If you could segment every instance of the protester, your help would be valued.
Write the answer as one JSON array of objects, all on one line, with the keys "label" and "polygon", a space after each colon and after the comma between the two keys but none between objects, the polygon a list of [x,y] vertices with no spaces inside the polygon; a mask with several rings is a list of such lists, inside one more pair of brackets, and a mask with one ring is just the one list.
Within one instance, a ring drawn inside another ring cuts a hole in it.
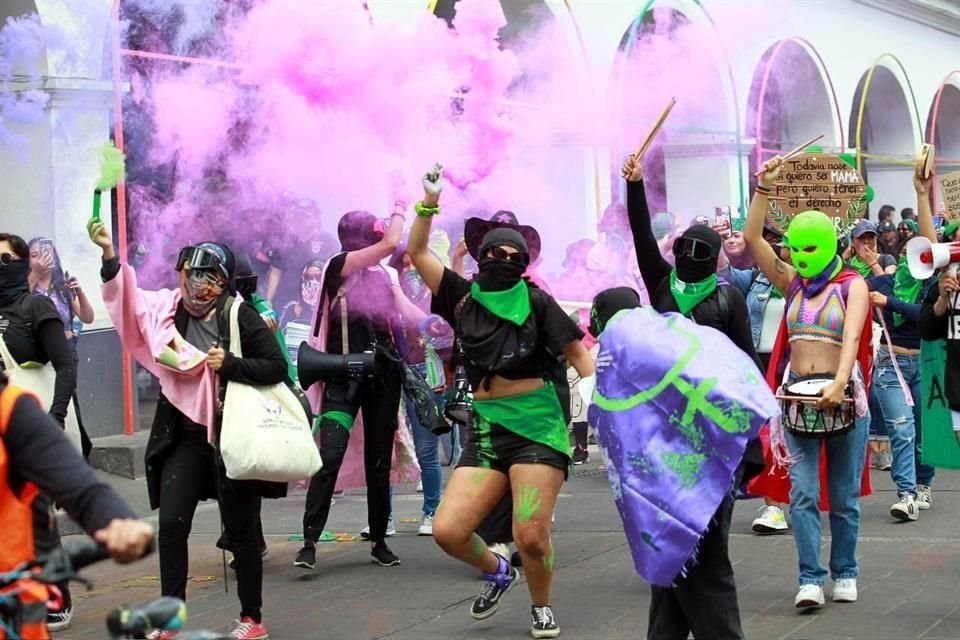
[{"label": "protester", "polygon": [[[932,507],[932,486],[935,470],[921,462],[921,371],[919,319],[922,301],[936,284],[934,280],[921,281],[914,278],[907,263],[905,245],[894,274],[869,278],[871,301],[883,315],[885,334],[877,353],[874,389],[884,420],[892,451],[891,476],[897,488],[898,500],[890,507],[891,516],[902,521],[916,521],[920,511]],[[937,242],[929,202],[930,179],[924,180],[914,177],[914,183],[918,199],[919,225],[911,220],[902,221],[900,227],[908,226],[912,234],[914,227],[932,242]]]},{"label": "protester", "polygon": [[[30,257],[28,244],[18,236],[0,232],[0,364],[0,369],[13,378],[15,370],[30,363],[51,364],[56,372],[53,389],[28,388],[39,396],[53,395],[50,407],[45,407],[61,428],[65,430],[70,403],[76,388],[76,356],[66,337],[67,330],[53,300],[45,296],[37,296],[29,293]],[[45,554],[60,545],[60,534],[53,511],[53,501],[42,493],[33,503],[35,538],[38,554]],[[73,612],[71,594],[68,584],[58,585],[63,595],[62,607],[49,610],[46,618],[52,631],[64,630],[70,626]],[[80,447],[78,433],[75,446]],[[67,433],[71,440],[75,434]]]},{"label": "protester", "polygon": [[848,267],[856,271],[864,278],[891,273],[896,269],[897,261],[893,254],[878,252],[878,228],[871,220],[863,219],[856,224],[851,232],[851,243],[844,255]]},{"label": "protester", "polygon": [[[137,287],[136,272],[117,257],[104,222],[94,218],[87,224],[91,240],[102,249],[103,299],[125,348],[160,380],[161,392],[146,451],[147,482],[151,508],[159,509],[159,546],[162,595],[185,599],[188,574],[188,540],[198,502],[213,498],[218,499],[226,537],[234,554],[241,612],[229,635],[240,640],[260,640],[269,637],[262,620],[262,550],[258,534],[262,497],[284,497],[286,484],[229,480],[217,450],[220,413],[214,408],[215,390],[219,385],[221,402],[230,381],[250,385],[272,385],[285,381],[288,367],[277,339],[252,305],[234,298],[235,259],[227,246],[210,241],[182,248],[174,268],[181,284],[177,290],[146,291]],[[239,304],[239,330],[244,357],[235,356],[226,349],[229,339],[229,322],[225,317],[227,304]],[[173,632],[156,632],[155,638],[173,637]]]},{"label": "protester", "polygon": [[[869,419],[867,397],[872,354],[868,292],[864,280],[853,271],[844,269],[838,255],[834,221],[821,212],[809,211],[794,216],[785,232],[793,265],[784,263],[762,238],[770,188],[779,175],[784,161],[778,156],[766,162],[751,204],[744,235],[758,266],[777,289],[785,292],[786,310],[768,370],[768,381],[772,389],[779,389],[783,373],[787,373],[787,385],[814,375],[827,381],[816,403],[824,429],[837,429],[838,433],[801,434],[790,429],[770,431],[771,455],[778,456],[783,439],[790,458],[789,484],[778,475],[762,474],[750,488],[772,499],[789,503],[799,562],[799,590],[794,602],[797,608],[819,607],[824,603],[823,584],[827,574],[820,561],[820,515],[817,504],[821,493],[820,464],[822,448],[826,447],[831,536],[831,572],[834,583],[832,598],[836,602],[856,602],[859,567],[856,552],[860,516],[859,497],[865,462]],[[823,413],[855,400],[856,420],[843,413],[824,417]],[[808,409],[792,409],[806,417]]]},{"label": "protester", "polygon": [[[418,216],[411,230],[408,253],[433,295],[432,308],[455,328],[473,393],[473,423],[458,467],[454,470],[434,522],[434,539],[448,554],[483,571],[486,582],[469,611],[474,619],[486,619],[498,610],[503,595],[519,581],[519,574],[506,559],[493,553],[474,530],[509,489],[513,492],[515,537],[521,555],[531,597],[531,634],[536,638],[555,638],[561,633],[551,606],[551,586],[557,556],[550,540],[551,516],[571,458],[565,411],[556,387],[565,382],[564,356],[584,377],[593,375],[593,364],[580,340],[582,333],[551,297],[522,277],[541,241],[533,228],[473,219],[466,221],[465,238],[470,254],[478,261],[479,271],[471,283],[444,266],[426,248],[432,220],[437,213],[442,185],[439,165],[424,177],[425,198],[417,207]],[[489,340],[510,345],[492,351]]]},{"label": "protester", "polygon": [[877,243],[877,252],[892,256],[896,256],[900,254],[899,237],[896,225],[889,219],[879,223],[877,227],[879,235]]}]

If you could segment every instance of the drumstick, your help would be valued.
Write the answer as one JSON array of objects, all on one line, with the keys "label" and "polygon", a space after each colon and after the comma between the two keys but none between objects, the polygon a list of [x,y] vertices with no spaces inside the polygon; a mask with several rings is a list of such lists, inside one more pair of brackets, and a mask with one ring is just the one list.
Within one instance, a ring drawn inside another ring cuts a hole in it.
[{"label": "drumstick", "polygon": [[[814,138],[796,147],[782,156],[783,162],[802,152],[803,150],[824,137],[824,134],[820,134]],[[763,168],[755,173],[755,177],[759,177],[763,175],[764,172]]]},{"label": "drumstick", "polygon": [[633,159],[637,160],[642,157],[652,141],[660,129],[676,103],[676,99],[674,96],[669,102],[654,125],[638,151],[633,154]]}]

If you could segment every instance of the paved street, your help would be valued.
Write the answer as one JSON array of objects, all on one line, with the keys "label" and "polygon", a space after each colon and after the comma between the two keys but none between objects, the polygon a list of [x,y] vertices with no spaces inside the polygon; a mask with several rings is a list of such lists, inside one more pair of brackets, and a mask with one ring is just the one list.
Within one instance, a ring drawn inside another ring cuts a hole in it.
[{"label": "paved street", "polygon": [[[750,524],[760,501],[741,502],[735,513],[731,544],[740,592],[740,608],[748,639],[834,640],[960,640],[960,474],[941,471],[934,486],[934,509],[922,513],[918,523],[895,524],[887,513],[895,495],[887,472],[874,472],[876,493],[863,502],[863,521],[858,552],[861,560],[860,603],[828,606],[815,614],[800,614],[791,606],[796,587],[796,555],[791,535],[761,538],[750,534]],[[387,638],[400,640],[529,638],[529,602],[524,585],[511,592],[496,616],[475,624],[466,613],[481,584],[474,571],[447,558],[429,538],[415,536],[421,499],[410,486],[401,486],[394,499],[400,533],[389,542],[404,562],[397,568],[383,568],[369,563],[369,545],[359,540],[321,544],[317,570],[309,573],[291,566],[300,542],[288,538],[299,533],[304,494],[300,491],[284,501],[265,501],[263,522],[271,551],[265,560],[264,609],[266,623],[274,640],[315,639],[354,640]],[[637,576],[596,453],[592,463],[576,469],[560,498],[554,535],[558,568],[553,605],[565,639],[572,640],[631,640],[645,637],[649,589]],[[222,557],[213,545],[221,530],[214,505],[200,507],[191,540],[192,577],[188,587],[189,627],[224,630],[239,611],[232,575],[228,593],[224,593]],[[160,595],[156,556],[132,566],[101,565],[88,572],[97,585],[90,593],[76,592],[74,626],[56,637],[75,640],[105,637],[103,618],[111,608],[121,603],[147,601]],[[330,528],[334,533],[357,532],[365,523],[365,499],[361,493],[347,493],[332,509]],[[146,513],[145,483],[111,478],[112,483]]]}]

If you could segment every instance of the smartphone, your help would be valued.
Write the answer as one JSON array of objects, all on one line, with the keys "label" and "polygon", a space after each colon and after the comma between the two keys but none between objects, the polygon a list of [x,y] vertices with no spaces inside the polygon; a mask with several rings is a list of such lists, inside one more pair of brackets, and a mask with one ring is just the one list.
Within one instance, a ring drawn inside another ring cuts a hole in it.
[{"label": "smartphone", "polygon": [[53,244],[51,240],[47,239],[39,240],[39,246],[41,254],[53,255],[54,251]]}]

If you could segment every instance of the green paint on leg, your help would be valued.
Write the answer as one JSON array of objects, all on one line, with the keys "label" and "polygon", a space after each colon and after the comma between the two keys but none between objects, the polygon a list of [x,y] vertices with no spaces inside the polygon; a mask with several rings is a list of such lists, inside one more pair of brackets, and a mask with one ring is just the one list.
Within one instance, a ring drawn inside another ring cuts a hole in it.
[{"label": "green paint on leg", "polygon": [[471,537],[471,546],[473,555],[475,559],[483,556],[487,549],[487,545],[483,539],[475,533]]},{"label": "green paint on leg", "polygon": [[478,486],[482,484],[487,476],[487,474],[478,470],[473,472],[471,476],[471,480],[473,485]]},{"label": "green paint on leg", "polygon": [[543,562],[544,568],[550,571],[554,571],[556,564],[556,553],[555,549],[551,544],[551,548],[548,554],[544,557]]},{"label": "green paint on leg", "polygon": [[519,500],[515,507],[514,517],[520,523],[525,523],[531,520],[543,502],[539,498],[539,492],[537,488],[527,484],[520,486],[519,495]]},{"label": "green paint on leg", "polygon": [[663,461],[668,468],[678,475],[682,488],[689,489],[696,485],[706,458],[705,454],[681,454],[673,452],[668,452],[663,457]]}]

